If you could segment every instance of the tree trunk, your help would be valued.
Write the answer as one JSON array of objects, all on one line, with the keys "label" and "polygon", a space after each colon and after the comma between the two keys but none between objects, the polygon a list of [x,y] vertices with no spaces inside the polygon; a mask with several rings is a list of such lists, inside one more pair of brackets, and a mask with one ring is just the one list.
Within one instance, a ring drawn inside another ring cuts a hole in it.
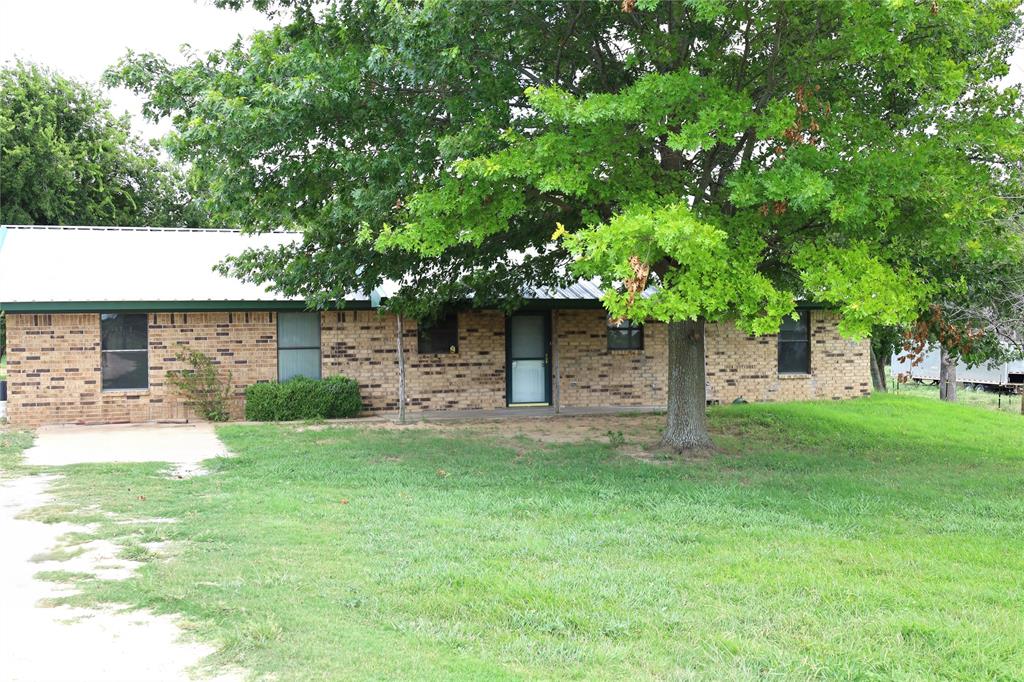
[{"label": "tree trunk", "polygon": [[940,364],[939,387],[940,399],[945,401],[956,402],[957,398],[956,391],[956,361],[952,358],[944,347],[940,348]]},{"label": "tree trunk", "polygon": [[704,320],[673,322],[668,324],[668,412],[667,425],[661,444],[678,451],[687,450],[707,449],[713,446],[707,427],[706,415]]},{"label": "tree trunk", "polygon": [[884,373],[882,369],[883,365],[879,361],[876,353],[870,349],[870,368],[874,391],[882,393],[887,392],[887,388]]}]

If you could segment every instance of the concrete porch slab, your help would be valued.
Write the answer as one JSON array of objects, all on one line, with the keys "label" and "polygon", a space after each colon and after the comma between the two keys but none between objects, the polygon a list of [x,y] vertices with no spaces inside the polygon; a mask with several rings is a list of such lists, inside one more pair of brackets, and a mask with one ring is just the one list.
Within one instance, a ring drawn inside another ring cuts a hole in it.
[{"label": "concrete porch slab", "polygon": [[128,462],[141,462],[156,461],[183,464],[196,464],[205,459],[226,455],[227,451],[216,435],[212,424],[147,424],[82,426],[76,425],[43,427],[37,430],[35,444],[24,453],[24,464],[49,466],[87,463]]}]

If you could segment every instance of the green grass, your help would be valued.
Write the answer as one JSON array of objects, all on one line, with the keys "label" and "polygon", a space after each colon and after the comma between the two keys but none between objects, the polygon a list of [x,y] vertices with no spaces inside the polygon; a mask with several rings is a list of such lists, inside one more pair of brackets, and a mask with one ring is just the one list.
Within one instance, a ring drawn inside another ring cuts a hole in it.
[{"label": "green grass", "polygon": [[[975,390],[959,384],[957,388],[957,403],[969,406],[995,410],[1016,414],[1021,414],[1021,396],[982,390]],[[886,367],[887,386],[889,391],[901,396],[918,397],[939,400],[939,390],[938,385],[912,382],[897,385],[892,378],[890,369]]]},{"label": "green grass", "polygon": [[[957,389],[957,402],[963,405],[1001,411],[1013,414],[1020,414],[1021,395],[1003,394],[981,390],[975,390],[959,385]],[[905,396],[926,398],[938,400],[938,386],[912,383],[899,385],[896,390],[898,395]]]},{"label": "green grass", "polygon": [[29,432],[21,430],[11,430],[0,427],[0,479],[21,473],[20,453],[31,445],[33,438]]},{"label": "green grass", "polygon": [[[720,452],[709,459],[646,462],[624,454],[636,436],[629,430],[624,448],[614,448],[601,430],[590,444],[548,445],[521,438],[504,440],[465,431],[326,429],[229,425],[219,431],[237,457],[213,461],[210,476],[181,480],[164,479],[157,464],[71,467],[57,489],[59,502],[40,516],[98,521],[101,534],[133,548],[154,540],[171,540],[176,549],[171,560],[128,550],[147,562],[136,577],[122,582],[83,581],[81,601],[104,600],[182,614],[191,632],[220,646],[216,659],[281,679],[1019,679],[1024,668],[1024,417],[905,397],[885,396],[849,402],[726,406],[710,412]],[[174,517],[178,523],[119,525],[91,505],[126,518]],[[635,417],[637,428],[656,436],[656,419]]]}]

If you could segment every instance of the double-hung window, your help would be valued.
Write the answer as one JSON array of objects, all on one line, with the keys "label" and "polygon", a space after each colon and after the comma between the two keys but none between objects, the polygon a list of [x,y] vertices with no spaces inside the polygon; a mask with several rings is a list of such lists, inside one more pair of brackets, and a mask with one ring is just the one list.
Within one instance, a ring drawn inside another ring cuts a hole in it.
[{"label": "double-hung window", "polygon": [[458,352],[458,317],[457,313],[451,313],[431,324],[418,326],[418,354],[441,354]]},{"label": "double-hung window", "polygon": [[643,325],[627,320],[623,320],[617,323],[609,321],[607,332],[607,346],[609,350],[642,350],[644,347]]},{"label": "double-hung window", "polygon": [[280,312],[278,316],[278,375],[280,383],[299,376],[315,379],[321,379],[321,359],[320,316],[318,312]]},{"label": "double-hung window", "polygon": [[148,388],[148,316],[144,314],[100,314],[101,334],[101,373],[103,390],[143,390]]},{"label": "double-hung window", "polygon": [[783,319],[778,338],[778,374],[809,374],[811,370],[811,353],[809,312],[804,310],[797,313],[797,319],[787,316]]}]

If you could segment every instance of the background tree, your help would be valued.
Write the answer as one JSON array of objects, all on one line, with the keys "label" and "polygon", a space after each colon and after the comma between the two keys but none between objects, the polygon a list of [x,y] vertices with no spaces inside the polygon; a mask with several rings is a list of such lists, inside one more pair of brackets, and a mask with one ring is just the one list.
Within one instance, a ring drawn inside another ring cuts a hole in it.
[{"label": "background tree", "polygon": [[[988,245],[983,258],[958,260],[935,264],[935,269],[945,269],[944,287],[936,297],[936,302],[920,315],[915,324],[904,329],[899,346],[902,354],[913,362],[919,361],[930,346],[940,346],[939,396],[942,400],[956,401],[957,365],[961,360],[970,366],[991,362],[1001,362],[1024,357],[1024,232],[1021,228],[1019,217],[1015,215],[1007,221],[1007,230],[1001,243]],[[886,334],[882,338],[888,341],[892,335]]]},{"label": "background tree", "polygon": [[974,331],[978,339],[966,349],[958,349],[970,363],[985,360],[1009,360],[1024,357],[1024,216],[1018,211],[1007,222],[1009,230],[1005,241],[988,250],[985,258],[974,261],[970,270],[960,270],[956,288],[943,302],[944,318],[949,323],[961,329]]},{"label": "background tree", "polygon": [[174,117],[171,150],[211,185],[219,217],[258,230],[296,226],[306,234],[300,246],[251,254],[232,263],[234,273],[322,303],[393,278],[417,294],[389,301],[393,309],[420,315],[474,292],[474,304],[515,307],[523,284],[548,284],[580,275],[600,278],[606,286],[605,305],[614,316],[669,323],[669,415],[665,443],[677,449],[710,445],[704,419],[703,322],[731,320],[750,333],[773,333],[802,297],[833,305],[842,312],[844,334],[866,336],[872,325],[909,323],[946,284],[927,266],[955,255],[976,259],[1002,238],[1006,180],[1021,163],[1021,112],[1018,90],[997,88],[1020,29],[1016,2],[809,3],[701,0],[507,4],[464,2],[323,3],[258,1],[255,6],[280,16],[286,24],[176,69],[150,55],[128,56],[110,77],[150,96],[149,115]]},{"label": "background tree", "polygon": [[110,102],[95,89],[41,67],[19,61],[0,69],[0,222],[7,224],[85,225],[202,226],[209,219],[187,193],[183,171],[159,158],[157,150],[132,134],[128,116],[117,117],[110,111]]}]

